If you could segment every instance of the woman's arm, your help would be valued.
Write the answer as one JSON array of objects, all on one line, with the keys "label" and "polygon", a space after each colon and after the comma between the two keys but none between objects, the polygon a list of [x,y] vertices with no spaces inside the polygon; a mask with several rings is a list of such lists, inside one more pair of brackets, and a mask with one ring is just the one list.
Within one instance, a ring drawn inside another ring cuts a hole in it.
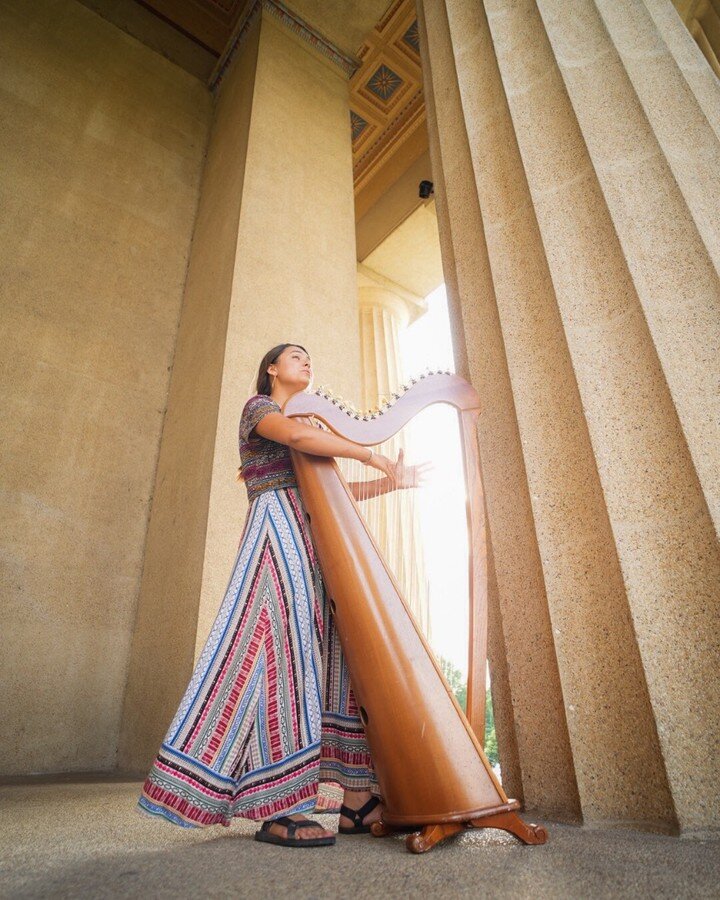
[{"label": "woman's arm", "polygon": [[389,492],[393,489],[389,484],[387,477],[383,477],[372,481],[366,482],[362,481],[356,482],[348,482],[348,486],[356,500],[359,501],[378,496]]},{"label": "woman's arm", "polygon": [[[263,437],[286,445],[300,451],[315,455],[356,459],[362,462],[367,462],[370,455],[369,448],[323,429],[300,422],[279,412],[270,412],[263,416],[255,427],[255,431]],[[373,453],[368,464],[384,473],[391,486],[394,484],[394,463],[382,454]]]},{"label": "woman's arm", "polygon": [[350,458],[365,462],[369,456],[369,448],[316,427],[301,422],[277,412],[269,412],[256,424],[255,431],[263,437],[286,445],[303,452],[315,455]]}]

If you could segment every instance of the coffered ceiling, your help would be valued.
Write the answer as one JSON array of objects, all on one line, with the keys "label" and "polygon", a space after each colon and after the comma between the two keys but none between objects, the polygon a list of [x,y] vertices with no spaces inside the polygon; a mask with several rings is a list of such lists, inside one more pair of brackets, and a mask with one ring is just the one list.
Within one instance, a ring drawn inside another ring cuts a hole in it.
[{"label": "coffered ceiling", "polygon": [[425,110],[416,12],[413,0],[395,0],[375,26],[355,54],[362,62],[350,81],[350,110],[355,191],[361,214],[377,199],[378,190],[367,190],[383,169],[388,171],[375,186],[383,191],[426,150]]}]

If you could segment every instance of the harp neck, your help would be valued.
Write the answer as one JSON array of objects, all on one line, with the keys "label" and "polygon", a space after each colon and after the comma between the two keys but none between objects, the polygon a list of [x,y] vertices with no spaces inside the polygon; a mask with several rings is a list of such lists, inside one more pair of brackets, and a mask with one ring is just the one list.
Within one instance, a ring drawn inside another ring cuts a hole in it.
[{"label": "harp neck", "polygon": [[394,394],[394,400],[381,410],[359,414],[343,401],[319,391],[312,393],[299,392],[290,397],[283,406],[282,411],[286,416],[295,417],[313,416],[322,422],[336,434],[360,444],[373,445],[386,441],[398,432],[414,417],[431,404],[442,402],[452,405],[462,412],[476,418],[480,411],[480,400],[478,394],[468,382],[453,373],[433,373],[422,377],[403,392]]}]

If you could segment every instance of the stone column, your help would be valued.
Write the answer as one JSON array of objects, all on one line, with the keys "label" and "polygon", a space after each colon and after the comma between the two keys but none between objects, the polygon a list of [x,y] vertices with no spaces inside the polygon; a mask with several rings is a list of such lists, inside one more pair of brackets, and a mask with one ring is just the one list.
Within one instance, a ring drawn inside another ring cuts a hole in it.
[{"label": "stone column", "polygon": [[343,395],[359,395],[360,377],[352,172],[347,73],[339,54],[312,32],[306,42],[296,19],[288,21],[282,7],[258,2],[242,30],[241,39],[220,86],[192,246],[149,527],[123,719],[119,761],[121,769],[146,769],[176,708],[218,608],[230,576],[247,509],[245,486],[234,481],[238,464],[237,427],[243,404],[252,393],[261,356],[277,343],[298,341],[312,354],[317,380],[334,384]]},{"label": "stone column", "polygon": [[[390,398],[406,380],[400,352],[399,333],[425,309],[425,299],[417,296],[359,264],[358,269],[358,285],[363,391],[362,407],[371,410]],[[362,508],[384,554],[401,587],[424,634],[429,637],[429,605],[420,529],[411,494],[402,491],[393,496],[363,501]],[[408,447],[401,432],[383,445],[381,452],[395,460],[400,447]],[[388,517],[388,502],[396,504],[392,516]]]},{"label": "stone column", "polygon": [[[551,704],[554,715],[562,717],[560,770],[554,783],[542,736],[515,727],[525,797],[543,809],[571,805],[574,779],[583,821],[636,823],[649,828],[686,831],[716,827],[720,818],[720,778],[716,760],[718,737],[718,602],[720,555],[717,542],[720,327],[717,246],[719,165],[717,85],[685,76],[690,51],[680,20],[666,15],[670,0],[576,2],[571,12],[558,0],[422,3],[421,30],[434,174],[446,264],[454,270],[472,377],[488,406],[480,437],[503,634],[516,721],[533,705]],[[511,592],[505,562],[513,535],[516,568],[526,571],[534,588]],[[524,665],[526,648],[515,624],[522,614],[523,627],[539,636],[535,670]],[[525,774],[532,760],[541,760],[541,790]]]}]

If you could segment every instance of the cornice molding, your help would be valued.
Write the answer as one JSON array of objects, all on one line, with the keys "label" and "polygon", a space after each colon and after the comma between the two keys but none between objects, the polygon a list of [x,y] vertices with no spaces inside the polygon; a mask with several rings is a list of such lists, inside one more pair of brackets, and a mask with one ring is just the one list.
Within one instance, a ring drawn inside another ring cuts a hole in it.
[{"label": "cornice molding", "polygon": [[212,91],[216,91],[250,28],[260,11],[264,10],[340,68],[349,79],[361,64],[359,60],[342,52],[324,36],[278,0],[250,0],[240,17],[226,48],[209,78],[208,85]]}]

